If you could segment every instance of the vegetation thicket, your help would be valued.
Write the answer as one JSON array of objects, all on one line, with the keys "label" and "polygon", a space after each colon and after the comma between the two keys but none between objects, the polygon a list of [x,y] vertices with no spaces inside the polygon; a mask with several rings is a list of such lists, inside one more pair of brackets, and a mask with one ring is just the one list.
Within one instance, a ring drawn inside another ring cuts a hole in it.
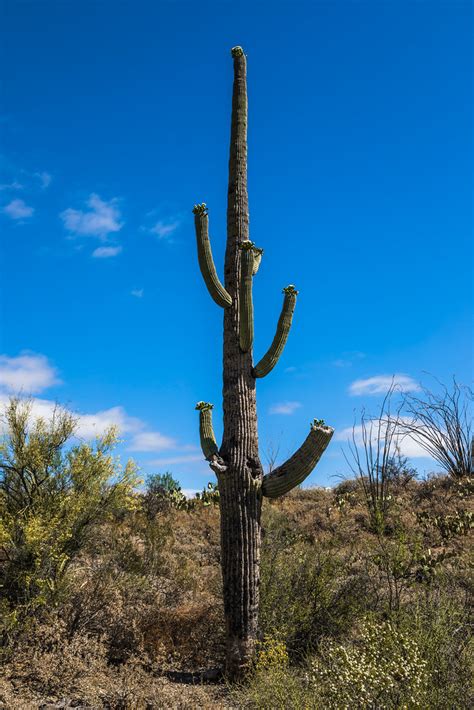
[{"label": "vegetation thicket", "polygon": [[[472,705],[472,604],[473,450],[471,446],[472,391],[455,383],[437,394],[421,389],[402,396],[394,413],[390,406],[396,387],[390,389],[376,418],[363,416],[355,428],[346,458],[354,476],[333,488],[299,488],[328,445],[334,431],[321,420],[313,420],[306,440],[290,459],[265,474],[259,458],[255,383],[274,369],[287,340],[297,296],[293,284],[285,288],[283,306],[273,341],[257,365],[253,361],[253,283],[264,253],[249,240],[247,182],[247,116],[246,59],[241,47],[235,47],[224,286],[218,279],[210,248],[208,207],[202,203],[194,207],[199,265],[211,296],[224,312],[223,403],[224,427],[221,447],[214,438],[211,403],[198,402],[201,447],[218,479],[190,501],[170,472],[158,472],[141,485],[134,462],[122,464],[116,454],[117,432],[111,430],[91,444],[78,439],[76,418],[58,405],[49,419],[32,417],[32,402],[12,397],[3,414],[0,453],[0,707],[15,710],[74,707],[143,710],[150,708],[373,709],[463,709]],[[406,438],[418,444],[442,470],[421,480],[402,451]]]},{"label": "vegetation thicket", "polygon": [[111,432],[91,446],[74,439],[74,418],[58,408],[51,422],[32,419],[29,404],[13,399],[5,412],[6,433],[1,451],[0,504],[1,657],[0,706],[7,708],[71,707],[106,708],[369,708],[468,708],[473,651],[471,646],[473,485],[471,476],[438,474],[421,481],[398,451],[389,451],[384,465],[383,506],[374,509],[370,489],[376,482],[364,474],[340,482],[334,489],[298,489],[267,504],[262,516],[261,605],[255,662],[244,683],[228,686],[219,678],[226,652],[224,611],[221,590],[218,491],[212,483],[197,499],[186,500],[174,478],[166,473],[149,478],[144,490],[137,487],[137,473],[131,462],[123,468],[113,452],[115,434]]}]

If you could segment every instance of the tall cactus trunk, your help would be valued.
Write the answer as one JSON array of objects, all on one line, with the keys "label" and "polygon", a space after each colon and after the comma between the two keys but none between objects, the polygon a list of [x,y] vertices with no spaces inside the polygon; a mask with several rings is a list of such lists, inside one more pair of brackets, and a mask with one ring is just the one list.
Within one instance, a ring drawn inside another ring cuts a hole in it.
[{"label": "tall cactus trunk", "polygon": [[199,265],[207,288],[214,301],[224,309],[223,392],[224,427],[222,445],[218,448],[212,425],[212,403],[201,401],[196,406],[200,413],[200,435],[203,454],[217,475],[220,494],[221,524],[221,556],[227,640],[226,673],[232,680],[241,677],[251,662],[257,637],[259,590],[262,496],[274,498],[284,494],[303,481],[315,466],[330,440],[334,431],[321,420],[314,420],[307,438],[298,451],[277,469],[264,476],[259,457],[256,404],[256,380],[265,376],[275,367],[287,341],[298,291],[291,285],[284,289],[285,299],[273,342],[264,356],[254,368],[253,361],[253,316],[252,279],[257,274],[263,252],[250,241],[247,184],[247,113],[246,58],[240,46],[232,50],[234,69],[227,217],[227,238],[224,286],[219,280],[212,256],[208,211],[205,202],[194,206]]},{"label": "tall cactus trunk", "polygon": [[239,675],[251,657],[257,631],[259,579],[261,491],[262,468],[259,461],[255,379],[252,373],[252,346],[244,353],[240,347],[240,297],[242,252],[238,246],[249,239],[249,220],[247,182],[247,115],[246,58],[241,50],[233,50],[234,76],[230,149],[227,218],[227,244],[225,260],[225,288],[232,299],[232,305],[224,310],[223,381],[224,430],[220,454],[227,464],[226,472],[218,477],[219,483],[221,514],[221,538],[224,603],[227,631],[227,672],[231,677]]}]

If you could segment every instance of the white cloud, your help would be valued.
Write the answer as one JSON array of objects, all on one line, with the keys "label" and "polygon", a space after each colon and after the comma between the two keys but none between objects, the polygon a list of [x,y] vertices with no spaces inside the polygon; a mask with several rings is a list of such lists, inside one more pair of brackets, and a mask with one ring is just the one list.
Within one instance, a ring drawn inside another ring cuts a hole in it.
[{"label": "white cloud", "polygon": [[128,448],[131,451],[147,452],[160,451],[172,448],[176,445],[175,440],[160,433],[160,432],[146,431],[135,434]]},{"label": "white cloud", "polygon": [[34,177],[38,179],[40,183],[42,189],[47,189],[51,183],[52,179],[52,178],[51,174],[45,171],[41,172],[38,172],[34,173]]},{"label": "white cloud", "polygon": [[271,406],[268,413],[273,414],[292,415],[296,410],[302,406],[301,402],[293,401],[288,401],[286,402],[278,403]]},{"label": "white cloud", "polygon": [[51,365],[46,357],[40,354],[28,353],[23,353],[16,357],[9,357],[6,355],[0,355],[0,387],[11,393],[16,393],[23,391],[27,394],[35,394],[40,392],[45,389],[61,382],[57,375],[57,370]]},{"label": "white cloud", "polygon": [[380,375],[365,379],[360,379],[353,382],[349,388],[349,393],[356,396],[365,395],[370,395],[385,394],[393,387],[398,391],[405,392],[412,391],[416,391],[420,389],[420,385],[408,375],[400,374],[392,375]]},{"label": "white cloud", "polygon": [[34,208],[26,204],[24,200],[20,199],[14,199],[7,205],[3,208],[3,212],[13,219],[17,220],[27,218],[32,216],[34,212]]},{"label": "white cloud", "polygon": [[136,297],[137,298],[142,298],[144,294],[144,289],[142,288],[140,289],[134,289],[130,292],[132,296]]},{"label": "white cloud", "polygon": [[[87,440],[101,436],[109,429],[113,426],[117,428],[121,434],[133,433],[143,428],[144,424],[140,419],[134,417],[130,417],[120,405],[116,407],[90,414],[81,414],[73,411],[69,412],[76,418],[77,422],[75,433],[76,436]],[[49,421],[58,405],[54,401],[38,398],[33,398],[30,401],[32,419],[42,418]],[[2,409],[8,404],[9,396],[0,392],[0,406]],[[69,411],[66,407],[59,406],[62,411]]]},{"label": "white cloud", "polygon": [[165,221],[160,220],[155,223],[155,225],[149,229],[150,233],[155,234],[161,239],[164,239],[168,237],[173,233],[174,233],[180,224],[178,220],[165,222]]},{"label": "white cloud", "polygon": [[181,464],[196,462],[205,460],[202,454],[195,454],[193,455],[185,455],[166,458],[162,458],[153,460],[147,463],[147,465],[158,466],[163,466]]},{"label": "white cloud", "polygon": [[[155,431],[146,431],[146,423],[137,417],[129,416],[122,406],[116,406],[93,413],[79,413],[68,409],[77,420],[76,435],[81,438],[90,439],[101,436],[112,427],[116,427],[120,433],[132,436],[129,450],[148,452],[176,448],[176,440]],[[57,375],[57,370],[49,362],[45,356],[32,353],[22,353],[16,357],[0,356],[0,405],[2,409],[7,405],[10,397],[21,392],[22,396],[29,397],[61,382]],[[29,398],[32,419],[40,417],[49,420],[58,406],[54,401],[34,397]],[[184,446],[181,450],[188,450],[194,447]]]},{"label": "white cloud", "polygon": [[114,247],[110,246],[111,247],[99,247],[95,249],[92,253],[92,257],[97,258],[110,258],[116,256],[122,252],[122,247],[118,246]]},{"label": "white cloud", "polygon": [[117,427],[121,434],[135,433],[144,427],[144,423],[138,418],[132,417],[127,414],[123,407],[117,406],[109,409],[100,411],[92,414],[78,414],[78,419],[77,436],[87,439],[102,435],[112,426]]},{"label": "white cloud", "polygon": [[118,232],[122,228],[123,224],[120,220],[121,214],[116,205],[117,199],[115,198],[109,201],[102,200],[97,194],[92,193],[86,203],[90,209],[86,211],[69,208],[60,213],[60,217],[63,221],[66,229],[72,233],[79,235],[95,236],[105,240],[110,233]]}]

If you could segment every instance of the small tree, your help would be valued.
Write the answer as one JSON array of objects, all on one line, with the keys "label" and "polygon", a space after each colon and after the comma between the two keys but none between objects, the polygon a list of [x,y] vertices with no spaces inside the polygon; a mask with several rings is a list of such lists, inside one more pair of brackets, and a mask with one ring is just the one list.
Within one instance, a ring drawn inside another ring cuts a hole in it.
[{"label": "small tree", "polygon": [[224,431],[221,446],[217,445],[212,426],[212,403],[199,402],[201,444],[204,455],[217,475],[220,496],[223,591],[227,633],[227,672],[232,679],[241,675],[247,667],[253,655],[257,632],[259,596],[259,575],[261,534],[260,523],[262,496],[274,498],[282,495],[301,483],[313,469],[330,441],[333,431],[320,420],[313,420],[308,436],[298,451],[286,462],[264,476],[259,456],[256,403],[256,381],[271,372],[283,351],[290,329],[298,292],[292,284],[283,289],[284,300],[274,339],[264,356],[255,365],[252,352],[254,330],[252,284],[261,263],[263,251],[250,241],[247,186],[247,109],[246,58],[241,47],[233,47],[232,52],[234,68],[227,213],[227,240],[224,271],[224,286],[219,280],[213,260],[210,242],[208,209],[205,203],[195,205],[194,209],[199,265],[211,298],[224,310],[223,387]]},{"label": "small tree", "polygon": [[59,583],[72,560],[76,557],[96,525],[134,503],[133,488],[137,482],[135,465],[130,461],[123,470],[111,453],[117,440],[114,430],[110,430],[92,446],[72,441],[76,426],[75,418],[68,412],[56,407],[50,420],[33,418],[31,402],[13,398],[7,406],[4,416],[5,434],[0,449],[0,585],[3,611],[7,617],[10,610],[17,617],[53,600],[59,588]]}]

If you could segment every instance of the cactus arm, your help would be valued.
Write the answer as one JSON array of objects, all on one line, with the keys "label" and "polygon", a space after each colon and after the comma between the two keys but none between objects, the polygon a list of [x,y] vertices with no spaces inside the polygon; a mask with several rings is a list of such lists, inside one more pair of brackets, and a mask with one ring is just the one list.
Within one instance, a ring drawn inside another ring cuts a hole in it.
[{"label": "cactus arm", "polygon": [[214,433],[212,421],[212,414],[213,404],[201,401],[197,403],[195,408],[200,412],[200,424],[199,426],[201,447],[205,458],[210,461],[214,455],[218,455],[218,448]]},{"label": "cactus arm", "polygon": [[311,425],[310,433],[301,446],[287,461],[264,477],[262,485],[262,494],[268,498],[276,498],[288,492],[298,485],[302,483],[315,467],[330,441],[334,431],[331,427],[325,425],[322,420],[315,420]]},{"label": "cactus arm", "polygon": [[266,376],[276,365],[287,341],[290,330],[298,292],[292,284],[282,290],[285,296],[275,335],[269,349],[258,363],[253,369],[254,377],[259,378]]},{"label": "cactus arm", "polygon": [[220,306],[225,308],[231,305],[232,301],[231,297],[219,281],[213,259],[209,235],[209,222],[208,211],[205,202],[194,206],[193,212],[195,216],[195,226],[197,242],[198,258],[200,269],[209,292],[214,301]]},{"label": "cactus arm", "polygon": [[240,310],[240,349],[244,352],[248,352],[251,348],[253,343],[254,329],[253,303],[252,294],[252,285],[254,258],[253,243],[247,240],[240,245],[241,253],[241,275],[239,304]]}]

